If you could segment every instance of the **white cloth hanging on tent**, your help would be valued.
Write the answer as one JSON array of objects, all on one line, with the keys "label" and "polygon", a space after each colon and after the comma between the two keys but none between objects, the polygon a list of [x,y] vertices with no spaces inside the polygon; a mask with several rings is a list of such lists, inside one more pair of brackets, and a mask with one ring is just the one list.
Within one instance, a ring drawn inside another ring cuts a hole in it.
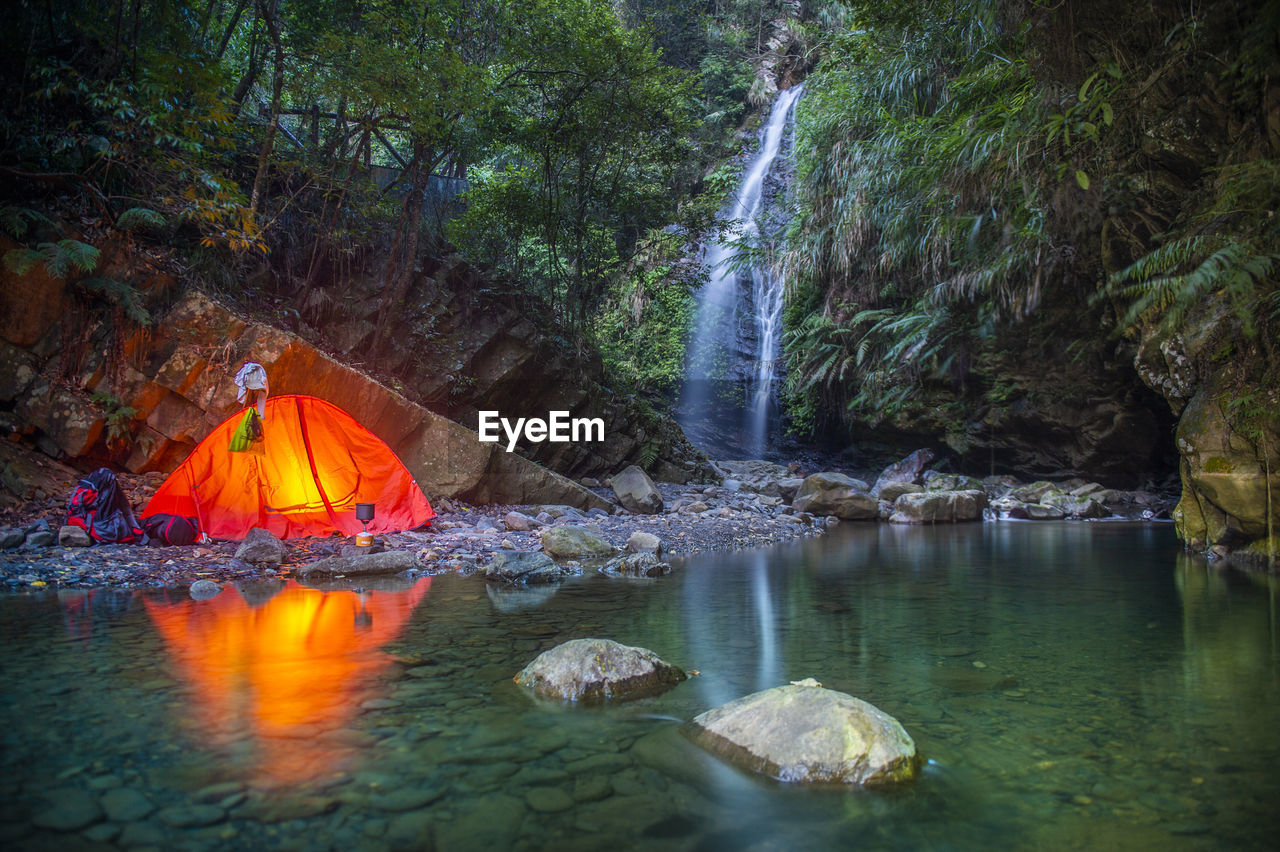
[{"label": "white cloth hanging on tent", "polygon": [[265,420],[265,410],[268,393],[268,382],[265,368],[260,364],[253,362],[246,362],[236,374],[234,381],[238,389],[237,396],[237,401],[242,404],[248,399],[253,399],[256,395],[256,400],[259,417]]}]

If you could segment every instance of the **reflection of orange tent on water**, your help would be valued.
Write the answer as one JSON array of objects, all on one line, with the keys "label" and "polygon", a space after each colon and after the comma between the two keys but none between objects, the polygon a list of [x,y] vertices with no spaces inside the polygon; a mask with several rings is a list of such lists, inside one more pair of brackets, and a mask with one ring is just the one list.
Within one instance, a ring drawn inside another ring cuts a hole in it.
[{"label": "reflection of orange tent on water", "polygon": [[255,609],[237,589],[229,587],[210,600],[169,603],[148,597],[145,602],[150,616],[194,691],[194,718],[204,739],[212,738],[214,746],[238,742],[247,731],[256,739],[256,763],[262,780],[287,784],[319,776],[337,765],[351,746],[325,735],[347,724],[360,703],[374,696],[372,679],[391,659],[379,648],[398,637],[430,586],[429,577],[402,591],[318,591],[288,580],[280,592]]}]

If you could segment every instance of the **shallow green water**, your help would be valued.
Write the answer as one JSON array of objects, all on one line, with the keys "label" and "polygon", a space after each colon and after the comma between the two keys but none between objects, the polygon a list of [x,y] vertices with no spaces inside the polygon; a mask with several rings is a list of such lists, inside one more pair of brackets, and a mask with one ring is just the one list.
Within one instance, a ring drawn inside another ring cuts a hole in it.
[{"label": "shallow green water", "polygon": [[[1271,848],[1280,786],[1280,635],[1276,580],[1221,572],[1181,553],[1169,526],[1002,523],[931,529],[849,525],[824,538],[757,552],[699,557],[659,581],[622,581],[590,576],[553,590],[498,594],[476,578],[438,577],[398,591],[228,590],[212,601],[192,602],[183,594],[98,592],[1,599],[0,842],[11,848],[140,847],[195,849],[553,848],[558,849],[1174,849]],[[679,734],[679,721],[744,694],[808,676],[865,699],[900,719],[931,763],[913,789],[899,793],[804,791],[744,776],[695,750]],[[603,708],[568,707],[532,701],[509,678],[541,650],[586,635],[645,646],[699,674],[660,698]]]}]

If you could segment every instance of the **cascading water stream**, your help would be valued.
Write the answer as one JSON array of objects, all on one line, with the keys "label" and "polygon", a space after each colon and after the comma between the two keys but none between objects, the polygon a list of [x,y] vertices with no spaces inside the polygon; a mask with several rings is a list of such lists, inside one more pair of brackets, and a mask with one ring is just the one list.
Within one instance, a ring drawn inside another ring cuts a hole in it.
[{"label": "cascading water stream", "polygon": [[[694,333],[689,346],[686,380],[679,410],[679,421],[693,440],[710,450],[746,453],[759,457],[765,448],[774,391],[783,301],[783,281],[767,269],[754,267],[741,273],[734,267],[739,245],[749,244],[761,234],[758,219],[765,204],[765,185],[785,140],[785,131],[804,86],[800,85],[779,94],[760,133],[760,146],[748,164],[726,219],[727,227],[724,237],[705,246],[703,261],[711,273],[708,282],[699,293]],[[724,407],[736,409],[737,423],[730,441],[716,441],[708,436],[708,423],[716,418],[724,420]],[[718,384],[736,382],[746,388],[746,396],[735,403],[726,402],[716,390]],[[755,343],[745,352],[739,325],[748,321],[751,327],[747,340]],[[739,311],[744,297],[750,299],[748,311]],[[749,292],[741,292],[749,279]]]}]

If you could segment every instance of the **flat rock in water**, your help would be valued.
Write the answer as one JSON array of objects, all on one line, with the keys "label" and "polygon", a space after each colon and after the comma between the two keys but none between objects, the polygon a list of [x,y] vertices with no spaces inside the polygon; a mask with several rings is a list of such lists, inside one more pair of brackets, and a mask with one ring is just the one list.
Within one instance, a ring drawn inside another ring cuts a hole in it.
[{"label": "flat rock in water", "polygon": [[661,692],[687,678],[682,670],[665,662],[650,650],[620,644],[609,639],[591,639],[571,640],[539,655],[514,678],[516,682],[546,696],[566,700],[596,701],[610,699],[624,700]]},{"label": "flat rock in water", "polygon": [[510,583],[546,583],[556,581],[575,572],[560,566],[550,557],[543,553],[510,551],[504,551],[496,554],[490,564],[484,571],[486,579]]},{"label": "flat rock in water", "polygon": [[299,567],[295,571],[301,575],[319,574],[332,576],[340,574],[349,576],[385,574],[394,574],[411,569],[420,567],[414,554],[408,551],[399,550],[354,557],[346,557],[338,556],[325,558]]},{"label": "flat rock in water", "polygon": [[894,503],[894,511],[889,520],[894,523],[912,524],[935,523],[951,523],[981,520],[987,504],[986,494],[982,491],[925,491],[927,492],[902,494]]},{"label": "flat rock in water", "polygon": [[610,479],[610,484],[620,504],[630,512],[638,514],[653,514],[661,512],[664,506],[664,502],[654,483],[642,469],[632,464]]},{"label": "flat rock in water", "polygon": [[25,542],[26,534],[24,530],[7,528],[8,529],[0,529],[0,549],[12,549],[20,546]]},{"label": "flat rock in water", "polygon": [[615,555],[615,548],[597,533],[583,527],[571,526],[559,526],[544,529],[541,534],[541,541],[544,551],[554,559],[598,558]]},{"label": "flat rock in water", "polygon": [[897,720],[867,702],[834,690],[804,685],[789,685],[755,693],[699,715],[687,726],[686,735],[703,748],[750,771],[788,782],[885,787],[912,781],[920,763],[913,740]]},{"label": "flat rock in water", "polygon": [[670,573],[671,567],[668,563],[661,561],[652,551],[644,551],[614,558],[610,560],[598,569],[600,573],[610,576],[641,577],[656,577]]},{"label": "flat rock in water", "polygon": [[249,531],[241,545],[236,549],[235,558],[254,564],[279,564],[284,562],[287,556],[287,551],[284,544],[272,533],[264,529],[254,528]]}]

